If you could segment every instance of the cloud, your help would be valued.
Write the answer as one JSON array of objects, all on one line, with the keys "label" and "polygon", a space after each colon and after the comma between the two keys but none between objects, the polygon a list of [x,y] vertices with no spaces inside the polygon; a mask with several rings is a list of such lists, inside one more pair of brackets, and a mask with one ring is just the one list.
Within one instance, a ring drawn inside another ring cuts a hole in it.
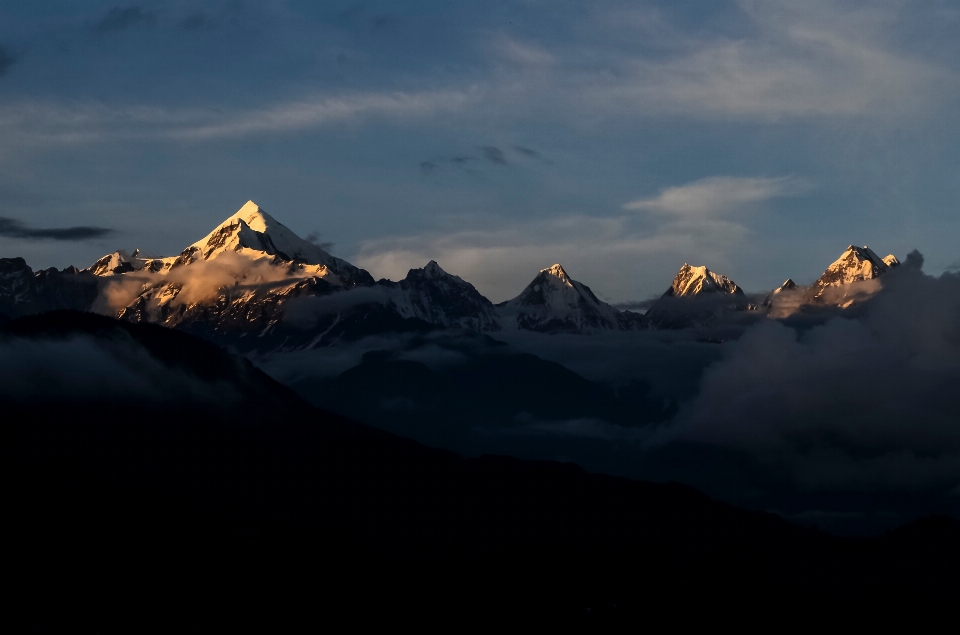
[{"label": "cloud", "polygon": [[410,93],[356,93],[334,96],[314,96],[260,108],[224,112],[207,108],[177,107],[159,107],[140,105],[115,106],[93,101],[60,104],[28,100],[0,105],[0,132],[6,142],[0,146],[0,156],[18,157],[25,149],[84,143],[102,143],[114,140],[149,139],[170,139],[192,141],[232,138],[273,133],[284,133],[358,120],[379,119],[407,120],[454,113],[466,108],[480,97],[476,90]]},{"label": "cloud", "polygon": [[103,18],[94,26],[94,30],[99,33],[107,33],[118,32],[135,26],[151,24],[154,20],[154,15],[137,6],[131,6],[127,7],[112,7]]},{"label": "cloud", "polygon": [[960,260],[957,261],[947,266],[946,269],[948,271],[960,271]]},{"label": "cloud", "polygon": [[883,289],[862,305],[859,314],[839,316],[809,329],[797,330],[769,319],[747,330],[743,337],[726,351],[725,358],[706,371],[698,395],[663,434],[663,438],[709,444],[747,453],[771,469],[785,470],[798,488],[807,491],[875,491],[948,490],[960,483],[960,403],[953,396],[953,386],[960,385],[960,275],[926,276],[916,267],[900,267],[883,278]]},{"label": "cloud", "polygon": [[0,76],[3,76],[15,64],[19,61],[19,57],[4,46],[0,45]]},{"label": "cloud", "polygon": [[[120,310],[128,306],[143,292],[168,284],[180,289],[169,303],[173,307],[184,305],[190,306],[223,295],[250,293],[269,293],[300,282],[312,274],[294,271],[285,267],[273,265],[270,257],[254,259],[235,253],[227,252],[212,260],[198,260],[190,264],[172,268],[166,275],[141,271],[111,277],[98,298],[94,309],[102,314],[115,315]],[[149,296],[147,311],[153,311],[159,307],[161,300],[155,296]]]},{"label": "cloud", "polygon": [[541,157],[540,153],[532,149],[517,145],[514,145],[513,148],[515,151],[524,156],[531,159],[538,159]]},{"label": "cloud", "polygon": [[116,230],[92,226],[79,226],[63,228],[28,228],[20,220],[0,217],[0,236],[30,240],[80,241],[100,238],[114,233]]},{"label": "cloud", "polygon": [[553,65],[556,61],[555,57],[548,51],[538,46],[502,36],[496,39],[494,43],[494,53],[502,60],[514,64],[527,67],[541,67]]},{"label": "cloud", "polygon": [[712,177],[703,179],[681,186],[666,188],[653,198],[635,200],[624,205],[624,209],[642,211],[646,211],[683,216],[704,217],[737,210],[742,207],[772,199],[799,195],[810,189],[809,183],[796,177],[786,176],[770,178]]},{"label": "cloud", "polygon": [[606,28],[610,41],[619,42],[633,32],[666,53],[654,56],[632,56],[606,50],[602,45],[589,49],[592,56],[606,58],[613,71],[606,78],[584,74],[577,100],[582,107],[598,112],[629,109],[646,114],[667,114],[703,118],[758,117],[766,119],[789,117],[872,115],[884,117],[909,115],[932,110],[946,103],[944,98],[958,89],[957,75],[949,68],[902,50],[888,29],[900,19],[901,6],[897,2],[860,4],[817,0],[799,5],[783,0],[764,2],[743,0],[737,4],[750,24],[736,37],[718,35],[694,37],[667,25],[650,32],[650,21],[623,20],[622,9],[595,15],[595,28]]},{"label": "cloud", "polygon": [[437,168],[436,164],[428,161],[424,161],[420,163],[420,167],[421,171],[425,174],[429,174],[430,173]]},{"label": "cloud", "polygon": [[451,91],[437,91],[418,93],[374,93],[347,95],[334,97],[320,97],[280,104],[266,108],[229,116],[225,120],[184,127],[171,132],[172,135],[188,139],[204,139],[242,136],[261,133],[299,130],[362,117],[411,118],[423,117],[461,110],[473,102],[476,96],[469,92]]},{"label": "cloud", "polygon": [[215,404],[221,401],[228,408],[241,400],[239,391],[225,381],[207,382],[187,371],[172,368],[162,363],[129,337],[99,338],[77,335],[60,340],[8,338],[0,342],[0,401],[14,404],[35,401],[47,404],[52,397],[65,400],[140,400],[147,404],[170,401],[173,394],[179,402]]},{"label": "cloud", "polygon": [[496,147],[492,146],[483,146],[481,149],[483,156],[489,162],[499,165],[506,165],[507,162],[503,151]]},{"label": "cloud", "polygon": [[332,241],[320,241],[321,234],[316,231],[310,231],[304,238],[309,242],[327,251],[330,251],[336,243]]}]

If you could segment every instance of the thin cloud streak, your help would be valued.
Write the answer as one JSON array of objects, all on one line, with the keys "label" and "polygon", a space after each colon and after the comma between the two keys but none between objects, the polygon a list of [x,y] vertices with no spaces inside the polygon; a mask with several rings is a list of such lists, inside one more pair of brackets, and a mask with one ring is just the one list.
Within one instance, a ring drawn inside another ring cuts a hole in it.
[{"label": "thin cloud streak", "polygon": [[63,228],[30,228],[17,219],[0,217],[0,236],[17,239],[36,240],[79,241],[101,238],[115,233],[115,230],[93,226],[79,226]]},{"label": "thin cloud streak", "polygon": [[110,141],[114,139],[141,139],[148,138],[198,141],[307,130],[335,123],[362,119],[415,119],[463,110],[480,98],[477,90],[412,93],[366,93],[329,97],[318,97],[277,104],[263,108],[226,114],[202,108],[171,108],[142,105],[112,107],[96,102],[61,104],[27,101],[0,107],[0,132],[10,144],[8,151],[15,141],[25,147]]}]

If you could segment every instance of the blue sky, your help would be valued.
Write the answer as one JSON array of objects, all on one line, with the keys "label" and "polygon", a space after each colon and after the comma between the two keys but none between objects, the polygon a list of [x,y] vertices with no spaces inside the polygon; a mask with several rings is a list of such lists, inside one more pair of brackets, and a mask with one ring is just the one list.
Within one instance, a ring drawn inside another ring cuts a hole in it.
[{"label": "blue sky", "polygon": [[791,278],[810,283],[849,243],[867,244],[882,254],[922,250],[930,273],[960,266],[960,125],[955,114],[960,103],[960,7],[948,2],[719,2],[523,1],[478,3],[432,2],[181,1],[126,3],[66,0],[32,3],[0,0],[0,215],[33,230],[95,225],[114,232],[74,241],[31,238],[21,231],[0,234],[0,256],[23,255],[33,267],[87,265],[109,250],[138,247],[154,255],[176,254],[251,199],[296,231],[334,244],[331,250],[381,277],[397,278],[433,258],[498,302],[517,294],[539,269],[558,262],[610,302],[638,300],[663,292],[682,263],[705,264],[756,292]]}]

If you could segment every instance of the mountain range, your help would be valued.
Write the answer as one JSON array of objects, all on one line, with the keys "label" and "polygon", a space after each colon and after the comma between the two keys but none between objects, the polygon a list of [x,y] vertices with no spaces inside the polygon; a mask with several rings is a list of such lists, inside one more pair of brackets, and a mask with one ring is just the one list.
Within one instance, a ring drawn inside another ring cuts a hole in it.
[{"label": "mountain range", "polygon": [[790,279],[761,303],[753,302],[734,281],[703,266],[683,265],[668,289],[645,314],[618,309],[599,299],[588,286],[570,277],[559,263],[541,270],[516,298],[494,305],[466,280],[445,271],[433,260],[421,269],[411,269],[403,281],[375,280],[365,271],[298,236],[251,200],[200,240],[188,246],[177,256],[150,258],[121,250],[106,255],[86,269],[32,271],[21,258],[0,258],[0,312],[9,318],[54,309],[96,310],[133,323],[154,323],[177,328],[244,350],[274,351],[309,348],[383,332],[425,332],[436,329],[457,328],[490,333],[515,330],[549,333],[588,333],[683,328],[708,325],[732,313],[762,314],[782,304],[779,297],[788,291],[794,303],[810,307],[829,305],[849,306],[863,289],[857,283],[873,281],[900,263],[892,254],[881,260],[870,248],[850,246],[810,288],[799,288]]}]

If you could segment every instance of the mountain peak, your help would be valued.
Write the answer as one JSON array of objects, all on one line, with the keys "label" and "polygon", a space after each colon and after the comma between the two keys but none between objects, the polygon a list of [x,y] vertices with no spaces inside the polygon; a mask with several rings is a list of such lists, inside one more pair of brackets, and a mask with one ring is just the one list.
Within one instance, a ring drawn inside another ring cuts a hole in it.
[{"label": "mountain peak", "polygon": [[442,269],[438,263],[434,260],[430,260],[423,268],[424,273],[432,277],[442,276],[449,275],[446,271]]},{"label": "mountain peak", "polygon": [[549,267],[541,270],[540,273],[545,273],[554,276],[558,278],[565,282],[569,282],[569,277],[559,262]]},{"label": "mountain peak", "polygon": [[[860,247],[850,244],[839,258],[831,264],[814,284],[815,297],[820,297],[826,288],[867,280],[872,280],[887,272],[890,266],[895,266],[892,262],[900,263],[892,254],[885,259],[881,259],[874,251],[867,246]],[[887,259],[892,259],[888,264]]]},{"label": "mountain peak", "polygon": [[275,219],[268,214],[257,204],[253,200],[249,200],[235,213],[218,226],[218,228],[234,224],[238,221],[242,221],[253,230],[257,232],[266,232],[270,226],[279,224]]},{"label": "mountain peak", "polygon": [[693,266],[685,262],[675,277],[671,286],[664,295],[681,297],[698,295],[704,293],[713,293],[717,292],[742,295],[743,291],[729,278],[711,271],[705,266]]}]

